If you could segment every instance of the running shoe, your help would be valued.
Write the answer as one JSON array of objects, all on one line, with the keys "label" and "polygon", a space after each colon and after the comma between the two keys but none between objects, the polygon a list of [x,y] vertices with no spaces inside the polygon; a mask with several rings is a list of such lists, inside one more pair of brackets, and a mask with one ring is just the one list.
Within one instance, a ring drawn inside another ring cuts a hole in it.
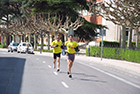
[{"label": "running shoe", "polygon": [[72,76],[69,72],[69,78],[72,78]]},{"label": "running shoe", "polygon": [[69,74],[69,72],[66,73]]},{"label": "running shoe", "polygon": [[61,71],[59,70],[61,69],[57,69],[57,72]]}]

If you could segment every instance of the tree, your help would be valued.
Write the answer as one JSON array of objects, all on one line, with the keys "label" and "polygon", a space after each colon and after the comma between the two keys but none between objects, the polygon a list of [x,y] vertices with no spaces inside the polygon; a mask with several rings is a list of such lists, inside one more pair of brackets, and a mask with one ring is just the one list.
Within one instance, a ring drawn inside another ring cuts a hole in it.
[{"label": "tree", "polygon": [[93,40],[94,36],[97,36],[96,29],[98,29],[107,28],[105,26],[99,25],[92,23],[89,22],[85,20],[84,23],[84,25],[79,28],[75,31],[76,36],[80,38],[79,39],[78,41],[84,41],[82,42],[86,41],[90,41]]},{"label": "tree", "polygon": [[8,30],[9,26],[9,23],[13,15],[17,15],[15,14],[19,13],[19,11],[17,7],[16,3],[15,3],[11,0],[1,0],[0,3],[0,18],[1,22],[0,25],[4,25],[7,29],[6,28],[3,33],[6,35],[6,46],[8,46],[9,42],[9,37],[10,37],[7,28]]},{"label": "tree", "polygon": [[[139,4],[138,0],[126,0],[128,1],[124,0],[109,0],[109,2],[104,1],[99,3],[97,3],[89,4],[90,10],[90,11],[95,13],[96,15],[101,16],[107,20],[112,21],[114,24],[121,25],[123,29],[121,30],[125,30],[126,27],[130,27],[131,28],[130,30],[135,28],[135,27],[139,26],[138,22],[137,22],[139,18],[139,10],[138,8],[140,4]],[[126,37],[126,31],[122,31],[121,34],[121,48],[125,48],[125,44],[126,40],[125,35]],[[129,42],[131,42],[130,40],[132,39],[129,39]],[[131,36],[131,32],[130,34],[129,36]],[[130,38],[132,37],[128,37]]]},{"label": "tree", "polygon": [[[24,21],[20,21],[18,22],[19,24],[16,28],[20,29],[20,31],[23,31],[19,33],[27,33],[27,31],[31,33],[36,32],[38,33],[40,30],[44,31],[48,31],[54,33],[61,33],[66,34],[68,33],[68,29],[71,29],[76,30],[84,24],[84,19],[83,19],[80,17],[79,16],[78,10],[87,9],[88,11],[88,8],[86,0],[50,0],[32,0],[34,1],[28,0],[14,0],[21,4],[21,12],[23,15],[21,16],[25,18],[25,23]],[[89,29],[91,33],[95,33],[94,32],[89,26],[91,25],[82,28],[86,28],[86,31],[87,33]],[[97,25],[93,24],[95,25],[93,26],[99,26]],[[23,30],[26,29],[26,32]],[[86,23],[86,25],[88,24],[90,23]]]}]

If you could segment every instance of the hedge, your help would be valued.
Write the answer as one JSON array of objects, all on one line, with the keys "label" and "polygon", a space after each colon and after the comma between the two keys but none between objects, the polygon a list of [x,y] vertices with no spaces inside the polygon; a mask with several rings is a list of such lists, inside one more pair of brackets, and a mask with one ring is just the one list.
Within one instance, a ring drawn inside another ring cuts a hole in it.
[{"label": "hedge", "polygon": [[[47,45],[43,43],[43,46],[47,46]],[[38,44],[38,46],[41,46],[41,44]]]},{"label": "hedge", "polygon": [[[104,47],[103,50],[103,58],[116,59],[120,60],[124,60],[133,62],[137,62],[140,63],[140,51],[138,50],[125,49],[117,48],[110,48]],[[86,56],[90,56],[99,57],[101,56],[101,47],[91,47],[90,45],[90,55],[88,52],[88,48],[86,51]]]},{"label": "hedge", "polygon": [[[112,47],[117,48],[115,47],[120,47],[120,45],[119,41],[113,41],[115,42],[107,41],[103,41],[103,46],[106,47]],[[136,42],[134,40],[132,43],[132,47],[135,48]],[[129,41],[126,41],[126,47],[128,42]],[[138,47],[140,48],[140,41]],[[101,40],[100,42],[100,48],[101,46]]]},{"label": "hedge", "polygon": [[0,48],[6,48],[6,45],[0,45]]},{"label": "hedge", "polygon": [[[42,52],[53,52],[53,50],[50,50],[42,49]],[[34,49],[34,51],[40,51],[40,49],[36,50],[38,49]]]}]

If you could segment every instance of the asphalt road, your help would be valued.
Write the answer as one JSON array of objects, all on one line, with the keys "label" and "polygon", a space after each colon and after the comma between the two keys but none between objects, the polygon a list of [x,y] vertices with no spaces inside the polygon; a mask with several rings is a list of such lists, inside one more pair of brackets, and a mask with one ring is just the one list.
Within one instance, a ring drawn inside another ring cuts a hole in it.
[{"label": "asphalt road", "polygon": [[123,71],[108,67],[100,65],[98,65],[92,62],[83,62],[82,59],[84,59],[85,58],[81,58],[81,60],[76,60],[73,65],[72,72],[73,78],[69,78],[67,74],[66,75],[67,69],[67,63],[65,59],[67,57],[63,57],[61,60],[61,68],[60,72],[56,72],[56,71],[57,70],[52,68],[52,56],[45,56],[29,54],[19,53],[13,52],[15,53],[9,53],[4,51],[0,51],[0,94],[140,94],[140,75],[131,74]]}]

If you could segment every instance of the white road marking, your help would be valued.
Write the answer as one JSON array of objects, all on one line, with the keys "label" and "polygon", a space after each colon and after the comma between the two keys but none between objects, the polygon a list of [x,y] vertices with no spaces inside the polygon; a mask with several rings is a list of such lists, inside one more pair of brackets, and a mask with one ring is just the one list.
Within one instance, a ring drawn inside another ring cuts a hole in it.
[{"label": "white road marking", "polygon": [[49,68],[53,68],[49,65],[48,66]]},{"label": "white road marking", "polygon": [[92,68],[105,74],[110,76],[119,80],[132,86],[140,89],[140,86],[131,82],[128,81],[124,79],[110,73],[104,71],[98,68],[85,64],[81,62],[77,62],[79,63]]},{"label": "white road marking", "polygon": [[43,63],[46,63],[44,60]]},{"label": "white road marking", "polygon": [[69,87],[65,82],[61,82],[65,88],[69,88]]},{"label": "white road marking", "polygon": [[39,60],[39,58],[36,58],[36,60]]},{"label": "white road marking", "polygon": [[58,73],[56,72],[53,73],[56,75],[58,75]]}]

